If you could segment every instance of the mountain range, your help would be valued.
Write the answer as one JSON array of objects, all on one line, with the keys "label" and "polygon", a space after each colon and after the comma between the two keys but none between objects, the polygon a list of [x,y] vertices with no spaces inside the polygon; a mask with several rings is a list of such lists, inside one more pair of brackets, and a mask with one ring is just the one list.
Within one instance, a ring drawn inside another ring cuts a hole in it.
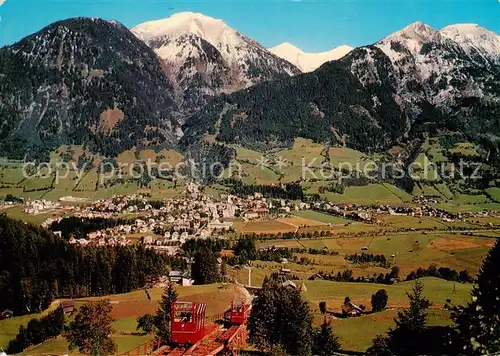
[{"label": "mountain range", "polygon": [[[484,134],[499,135],[500,79],[499,61],[495,49],[499,36],[492,32],[472,26],[451,26],[439,32],[418,21],[372,45],[357,48],[341,59],[325,64],[315,71],[285,80],[263,83],[232,95],[219,98],[188,121],[184,128],[184,140],[192,141],[206,134],[215,135],[220,141],[248,145],[271,147],[277,145],[288,145],[298,136],[345,145],[364,151],[384,150],[409,138],[411,132],[448,127],[474,137]],[[474,37],[483,39],[478,44]]]},{"label": "mountain range", "polygon": [[290,145],[295,137],[304,137],[367,151],[383,151],[396,144],[402,144],[433,130],[459,131],[471,139],[488,139],[494,143],[500,135],[500,36],[476,25],[452,25],[438,31],[422,23],[415,23],[371,45],[358,48],[342,47],[326,53],[306,53],[291,45],[283,44],[270,50],[218,20],[197,13],[178,13],[167,19],[141,24],[129,30],[117,22],[86,18],[71,19],[55,23],[13,45],[0,49],[0,155],[19,158],[44,154],[62,144],[83,144],[93,151],[111,157],[130,147],[165,146],[182,149],[203,141],[208,133],[219,141],[261,148]]}]

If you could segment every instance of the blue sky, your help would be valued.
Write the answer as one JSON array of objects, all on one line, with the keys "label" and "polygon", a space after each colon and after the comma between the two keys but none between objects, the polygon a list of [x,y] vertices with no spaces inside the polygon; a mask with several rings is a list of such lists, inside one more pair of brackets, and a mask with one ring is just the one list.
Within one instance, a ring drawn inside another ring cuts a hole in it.
[{"label": "blue sky", "polygon": [[201,12],[212,17],[221,18],[229,25],[269,47],[288,41],[307,51],[318,51],[327,50],[342,44],[357,46],[371,43],[415,21],[422,21],[435,28],[440,28],[453,23],[477,23],[500,34],[500,0],[445,1],[441,0],[305,0],[200,0],[196,1],[138,0],[7,0],[0,8],[1,21],[0,28],[0,46],[11,44],[55,21],[71,17],[86,16],[117,20],[130,27],[145,21],[167,17],[175,12],[188,11]]}]

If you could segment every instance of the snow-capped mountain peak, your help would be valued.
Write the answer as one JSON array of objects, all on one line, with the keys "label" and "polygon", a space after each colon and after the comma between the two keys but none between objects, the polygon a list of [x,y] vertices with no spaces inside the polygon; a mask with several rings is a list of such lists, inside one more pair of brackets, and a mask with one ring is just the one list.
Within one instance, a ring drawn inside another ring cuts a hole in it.
[{"label": "snow-capped mountain peak", "polygon": [[[478,80],[479,76],[472,78],[470,72],[479,68],[492,68],[498,61],[500,54],[500,46],[497,35],[476,25],[453,25],[438,31],[420,22],[416,22],[399,31],[392,34],[376,43],[375,46],[381,49],[389,58],[395,71],[395,77],[400,77],[398,92],[408,102],[427,100],[434,104],[448,103],[458,97],[465,96],[481,97],[486,92],[483,83],[490,80],[490,71],[484,71],[484,77]],[[453,83],[468,78],[467,86],[460,88]],[[408,88],[418,88],[418,90],[408,90]]]},{"label": "snow-capped mountain peak", "polygon": [[384,43],[395,42],[404,43],[408,46],[410,50],[416,51],[420,50],[420,47],[425,43],[434,42],[438,42],[441,40],[441,36],[439,32],[431,27],[421,22],[415,22],[383,39],[378,43]]},{"label": "snow-capped mountain peak", "polygon": [[285,55],[289,54],[294,55],[304,53],[301,49],[288,42],[284,42],[274,47],[269,49],[271,52],[277,54],[275,55],[279,55],[278,53]]},{"label": "snow-capped mountain peak", "polygon": [[281,78],[300,73],[298,69],[286,61],[272,54],[257,42],[245,36],[222,21],[199,13],[184,12],[173,15],[165,19],[147,22],[136,26],[131,30],[134,34],[152,48],[164,63],[165,73],[177,87],[177,94],[184,99],[184,107],[188,111],[193,111],[205,104],[208,99],[221,93],[230,93],[250,86],[263,81]]},{"label": "snow-capped mountain peak", "polygon": [[477,24],[456,24],[444,27],[440,32],[443,35],[458,42],[471,43],[478,39],[487,40],[500,37],[495,32],[488,30],[482,27]]},{"label": "snow-capped mountain peak", "polygon": [[485,59],[493,59],[493,61],[500,63],[500,35],[492,31],[486,29],[476,24],[455,24],[443,28],[440,32],[443,37],[448,38],[458,43],[471,56],[478,55]]},{"label": "snow-capped mountain peak", "polygon": [[340,46],[329,51],[316,53],[308,53],[293,45],[285,41],[284,43],[269,49],[270,52],[286,60],[294,65],[304,72],[312,72],[326,62],[339,59],[343,57],[351,51],[354,48],[346,45]]},{"label": "snow-capped mountain peak", "polygon": [[202,38],[214,46],[218,46],[222,43],[237,39],[239,36],[238,32],[227,25],[221,20],[204,15],[200,13],[185,12],[175,14],[168,18],[164,19],[146,22],[135,27],[132,30],[138,37],[145,41],[164,36],[178,36],[182,34],[192,34]]}]

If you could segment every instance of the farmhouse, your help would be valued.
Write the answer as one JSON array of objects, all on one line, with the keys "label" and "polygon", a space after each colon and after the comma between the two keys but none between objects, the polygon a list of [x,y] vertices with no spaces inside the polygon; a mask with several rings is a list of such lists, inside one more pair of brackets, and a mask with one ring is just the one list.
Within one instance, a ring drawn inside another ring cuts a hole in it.
[{"label": "farmhouse", "polygon": [[193,285],[194,281],[190,278],[189,272],[177,271],[174,270],[169,272],[169,279],[171,283],[179,284],[183,286],[189,286]]},{"label": "farmhouse", "polygon": [[293,282],[289,280],[286,280],[286,281],[282,283],[282,286],[286,288],[288,288],[288,287],[293,289],[297,289],[297,285]]},{"label": "farmhouse", "polygon": [[360,316],[363,312],[363,310],[361,308],[349,301],[348,300],[342,307],[342,314],[345,316],[352,317],[356,317]]},{"label": "farmhouse", "polygon": [[67,300],[69,301],[64,301],[60,303],[60,308],[63,310],[64,314],[70,314],[74,312],[75,308],[75,302],[71,300]]},{"label": "farmhouse", "polygon": [[4,310],[0,315],[0,319],[6,319],[12,317],[14,313],[13,312],[12,310],[8,309]]}]

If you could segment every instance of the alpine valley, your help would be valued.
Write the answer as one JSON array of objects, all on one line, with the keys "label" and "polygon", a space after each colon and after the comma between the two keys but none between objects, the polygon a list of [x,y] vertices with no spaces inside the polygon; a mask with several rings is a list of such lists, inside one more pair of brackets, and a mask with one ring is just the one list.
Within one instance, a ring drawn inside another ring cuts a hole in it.
[{"label": "alpine valley", "polygon": [[[196,12],[181,12],[164,19],[147,20],[168,11],[165,1],[32,1],[28,10],[22,1],[0,0],[0,40],[10,44],[0,48],[0,356],[17,355],[374,355],[500,355],[500,35],[476,24],[452,24],[465,19],[499,29],[490,2],[408,1],[181,1],[174,5],[224,15],[228,23]],[[122,23],[110,19],[81,17],[50,23],[77,14],[118,17]],[[428,19],[445,28],[436,29],[414,19]]]}]

